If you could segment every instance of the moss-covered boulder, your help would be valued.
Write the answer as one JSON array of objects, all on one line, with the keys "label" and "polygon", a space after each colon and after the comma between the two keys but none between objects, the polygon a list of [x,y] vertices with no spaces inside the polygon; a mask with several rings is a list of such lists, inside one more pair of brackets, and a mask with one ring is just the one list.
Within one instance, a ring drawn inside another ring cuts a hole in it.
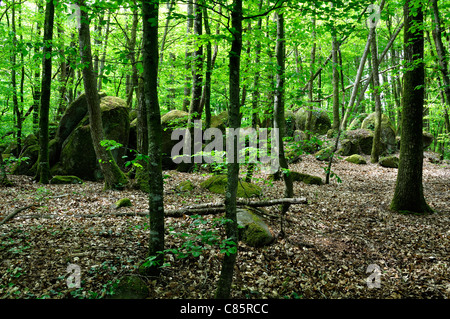
[{"label": "moss-covered boulder", "polygon": [[56,175],[50,180],[50,184],[82,184],[83,182],[83,180],[76,176],[70,176]]},{"label": "moss-covered boulder", "polygon": [[363,129],[359,129],[357,130],[353,130],[344,132],[342,141],[341,141],[338,153],[341,155],[346,156],[353,154],[362,154],[369,155],[371,154],[373,138],[373,132],[369,130]]},{"label": "moss-covered boulder", "polygon": [[273,242],[274,238],[266,223],[254,212],[248,208],[246,209],[238,208],[236,213],[237,217],[238,225],[240,226],[239,233],[239,239],[241,240],[250,246],[255,247],[261,247],[269,244]]},{"label": "moss-covered boulder", "polygon": [[211,118],[211,123],[210,127],[212,128],[216,128],[220,129],[225,135],[225,131],[228,125],[228,118],[229,118],[227,110],[222,112],[216,115],[212,115]]},{"label": "moss-covered boulder", "polygon": [[118,283],[114,284],[112,288],[114,294],[110,295],[107,295],[106,299],[144,299],[148,297],[149,293],[148,287],[144,280],[140,277],[135,275],[128,275],[121,278]]},{"label": "moss-covered boulder", "polygon": [[14,175],[23,175],[34,176],[36,173],[36,164],[39,154],[40,147],[37,143],[29,146],[25,148],[20,157],[18,162],[14,163],[11,169],[11,173]]},{"label": "moss-covered boulder", "polygon": [[362,124],[364,120],[369,114],[365,113],[360,113],[362,114],[359,114],[353,119],[348,127],[348,130],[353,130],[360,129]]},{"label": "moss-covered boulder", "polygon": [[187,180],[180,182],[176,187],[176,191],[181,192],[185,192],[190,191],[194,189],[194,186],[191,181]]},{"label": "moss-covered boulder", "polygon": [[[325,135],[331,127],[331,121],[326,111],[318,110],[313,110],[311,118],[311,131],[320,135]],[[304,109],[300,109],[295,115],[295,119],[296,129],[302,130],[304,131],[306,129],[307,111]]]},{"label": "moss-covered boulder", "polygon": [[356,164],[366,164],[366,160],[361,155],[357,154],[353,154],[345,159],[345,161]]},{"label": "moss-covered boulder", "polygon": [[399,162],[399,158],[396,156],[386,156],[388,157],[383,157],[379,159],[379,165],[383,167],[394,168],[398,168]]},{"label": "moss-covered boulder", "polygon": [[322,185],[323,183],[322,179],[320,177],[304,173],[297,172],[295,171],[291,171],[290,173],[293,181],[302,182],[306,184],[313,185]]},{"label": "moss-covered boulder", "polygon": [[[60,162],[60,169],[59,171],[61,175],[74,175],[86,180],[96,181],[102,178],[102,174],[99,166],[97,160],[92,141],[89,122],[89,117],[87,114],[65,140],[61,147]],[[129,125],[128,109],[124,100],[119,98],[106,96],[100,100],[104,139],[113,140],[125,146],[124,147],[113,150],[112,153],[119,166],[123,164],[124,160],[122,157],[125,153],[125,147],[127,146],[129,138]]]},{"label": "moss-covered boulder", "polygon": [[[396,151],[397,148],[396,143],[396,139],[395,128],[389,118],[386,114],[382,114],[381,127],[381,133],[380,137],[381,141],[382,153],[387,153],[389,154]],[[364,119],[361,125],[361,129],[365,129],[369,130],[374,131],[375,125],[375,119],[376,113],[371,113]]]},{"label": "moss-covered boulder", "polygon": [[315,153],[314,156],[317,160],[322,161],[329,161],[330,158],[333,153],[333,147],[326,147],[328,148],[324,148]]},{"label": "moss-covered boulder", "polygon": [[286,110],[285,113],[285,136],[290,137],[291,137],[294,135],[295,129],[295,120],[296,120],[294,112],[290,110]]},{"label": "moss-covered boulder", "polygon": [[116,209],[118,209],[124,207],[131,207],[132,205],[131,200],[128,198],[124,198],[117,200],[114,205]]},{"label": "moss-covered boulder", "polygon": [[[61,150],[62,145],[67,138],[75,129],[88,113],[88,108],[85,93],[83,93],[71,103],[67,107],[59,122],[58,126],[56,130],[55,138],[56,142],[55,146],[55,151],[58,155]],[[99,97],[102,98],[107,95],[104,93],[99,93]]]},{"label": "moss-covered boulder", "polygon": [[[225,194],[227,182],[227,176],[223,175],[217,175],[209,178],[200,184],[201,188],[205,188],[214,193],[221,194]],[[249,183],[243,181],[239,181],[238,186],[237,193],[237,197],[244,198],[248,198],[262,195],[262,190],[259,186]]]},{"label": "moss-covered boulder", "polygon": [[162,136],[162,163],[163,169],[169,170],[170,169],[175,169],[177,166],[173,161],[171,157],[172,148],[180,141],[171,139],[172,132],[176,129],[187,128],[189,113],[179,110],[172,110],[167,113],[161,117],[161,123],[163,131]]}]

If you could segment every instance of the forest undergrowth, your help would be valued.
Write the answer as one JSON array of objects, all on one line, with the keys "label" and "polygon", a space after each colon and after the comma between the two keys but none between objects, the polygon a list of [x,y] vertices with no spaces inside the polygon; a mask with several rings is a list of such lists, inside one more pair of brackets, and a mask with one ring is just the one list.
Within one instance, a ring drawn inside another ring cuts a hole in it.
[{"label": "forest undergrowth", "polygon": [[[445,164],[433,164],[425,160],[423,173],[425,198],[436,213],[427,216],[407,215],[391,212],[389,206],[394,189],[397,170],[373,164],[355,165],[338,158],[331,169],[343,182],[332,179],[329,185],[307,185],[297,181],[294,186],[295,197],[307,197],[308,204],[292,205],[286,215],[285,238],[279,238],[270,246],[254,248],[240,242],[231,298],[297,298],[301,299],[368,298],[450,298],[450,166]],[[115,282],[126,274],[138,274],[138,266],[146,258],[148,249],[148,218],[141,216],[107,216],[114,212],[144,212],[148,210],[148,195],[137,190],[103,191],[103,183],[87,182],[75,185],[44,185],[36,183],[28,176],[9,176],[14,186],[0,188],[0,220],[18,208],[26,208],[0,227],[0,298],[105,298],[114,292]],[[211,245],[194,255],[184,258],[177,258],[170,254],[165,257],[168,263],[162,270],[160,278],[144,278],[149,290],[149,298],[213,298],[219,275],[223,256],[218,247]],[[223,197],[201,188],[199,184],[209,176],[205,172],[183,173],[165,170],[165,209],[181,208],[186,205],[222,201]],[[196,219],[192,216],[166,217],[166,248],[179,249],[185,237],[179,235],[185,233],[212,230],[223,237],[223,230],[213,222],[221,215],[211,214]],[[282,181],[268,182],[264,176],[256,174],[254,182],[263,188],[264,193],[261,199],[283,198],[284,185]],[[308,155],[290,168],[296,171],[323,176],[325,164]],[[77,264],[81,270],[81,287],[68,288],[68,264]],[[366,280],[371,274],[368,270],[369,265],[376,265],[380,270],[379,287],[369,288]],[[188,178],[196,187],[189,192],[181,193],[175,190],[176,186]],[[274,234],[279,233],[279,219],[273,216],[266,220]],[[131,200],[132,206],[115,209],[114,202],[125,197]],[[264,208],[269,215],[278,215],[278,206]],[[106,214],[98,217],[87,218],[87,215]]]}]

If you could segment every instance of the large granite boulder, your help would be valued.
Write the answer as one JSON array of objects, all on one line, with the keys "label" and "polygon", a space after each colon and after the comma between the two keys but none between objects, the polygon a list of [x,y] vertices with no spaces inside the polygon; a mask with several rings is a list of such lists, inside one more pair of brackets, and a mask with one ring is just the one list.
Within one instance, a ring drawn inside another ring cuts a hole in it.
[{"label": "large granite boulder", "polygon": [[[71,133],[65,139],[61,146],[60,160],[52,169],[53,173],[60,175],[74,175],[86,180],[96,181],[103,177],[99,166],[97,160],[93,145],[90,131],[89,116],[85,115]],[[125,146],[112,151],[113,156],[120,167],[124,162],[125,148],[128,143],[130,122],[129,124],[128,108],[124,100],[116,97],[106,96],[100,100],[104,139],[113,140]]]},{"label": "large granite boulder", "polygon": [[[313,110],[311,118],[311,131],[320,135],[325,135],[330,128],[331,130],[331,121],[326,111],[318,110]],[[307,110],[301,109],[295,113],[295,123],[296,129],[300,130],[305,131],[306,127],[307,114]]]}]

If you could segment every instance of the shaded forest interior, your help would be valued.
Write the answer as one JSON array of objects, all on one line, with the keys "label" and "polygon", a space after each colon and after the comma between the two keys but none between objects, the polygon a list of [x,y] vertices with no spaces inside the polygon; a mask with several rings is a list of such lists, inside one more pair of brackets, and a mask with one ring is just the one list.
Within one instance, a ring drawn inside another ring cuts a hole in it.
[{"label": "shaded forest interior", "polygon": [[0,1],[0,33],[3,37],[0,65],[0,298],[184,298],[227,299],[279,298],[286,299],[335,298],[449,298],[450,294],[450,81],[448,60],[450,56],[450,3],[436,0],[370,1],[328,1],[158,0],[86,1]]}]

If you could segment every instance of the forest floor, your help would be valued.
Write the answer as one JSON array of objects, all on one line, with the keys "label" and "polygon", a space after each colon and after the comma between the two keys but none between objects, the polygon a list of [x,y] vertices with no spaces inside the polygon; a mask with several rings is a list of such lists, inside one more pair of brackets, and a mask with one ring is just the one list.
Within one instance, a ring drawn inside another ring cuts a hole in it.
[{"label": "forest floor", "polygon": [[[232,298],[353,298],[450,298],[450,166],[445,164],[433,164],[424,159],[423,179],[425,198],[436,213],[426,216],[406,215],[390,212],[389,205],[393,194],[397,170],[373,164],[357,165],[338,159],[331,169],[341,178],[342,184],[333,179],[329,185],[307,185],[300,182],[295,183],[295,197],[307,197],[308,204],[292,205],[287,215],[286,236],[263,248],[252,248],[240,242],[232,293]],[[148,210],[148,195],[137,190],[103,191],[103,183],[87,182],[75,185],[40,185],[25,176],[9,176],[14,186],[0,188],[0,220],[18,208],[28,207],[0,227],[0,298],[98,298],[107,297],[116,281],[124,275],[138,273],[137,268],[147,255],[148,239],[148,218],[141,216],[107,216],[116,211],[113,203],[124,197],[130,198],[133,206],[120,208],[120,212],[144,212]],[[170,266],[164,267],[159,278],[144,278],[150,291],[149,298],[213,298],[221,267],[222,255],[218,247],[209,246],[199,256],[180,259],[167,255]],[[184,205],[209,202],[221,202],[223,198],[199,187],[200,182],[208,177],[205,172],[185,173],[165,170],[165,195],[166,209],[180,208]],[[166,217],[166,248],[179,248],[183,239],[176,234],[199,232],[208,228],[224,232],[213,223],[219,215],[205,215],[202,220],[186,216],[178,218]],[[292,165],[291,169],[323,177],[325,164],[308,155],[300,162]],[[264,176],[255,176],[260,178],[257,182],[264,190],[263,199],[283,198],[283,182],[268,183]],[[80,265],[81,273],[81,288],[68,288],[68,264]],[[367,271],[370,264],[380,269],[379,287],[369,288],[366,279],[375,274]],[[174,189],[179,182],[190,179],[196,187],[187,193],[177,193]],[[279,219],[273,218],[267,221],[275,235],[279,230]],[[266,208],[268,213],[277,214],[278,206]],[[87,218],[93,214],[107,214],[103,216]]]}]

